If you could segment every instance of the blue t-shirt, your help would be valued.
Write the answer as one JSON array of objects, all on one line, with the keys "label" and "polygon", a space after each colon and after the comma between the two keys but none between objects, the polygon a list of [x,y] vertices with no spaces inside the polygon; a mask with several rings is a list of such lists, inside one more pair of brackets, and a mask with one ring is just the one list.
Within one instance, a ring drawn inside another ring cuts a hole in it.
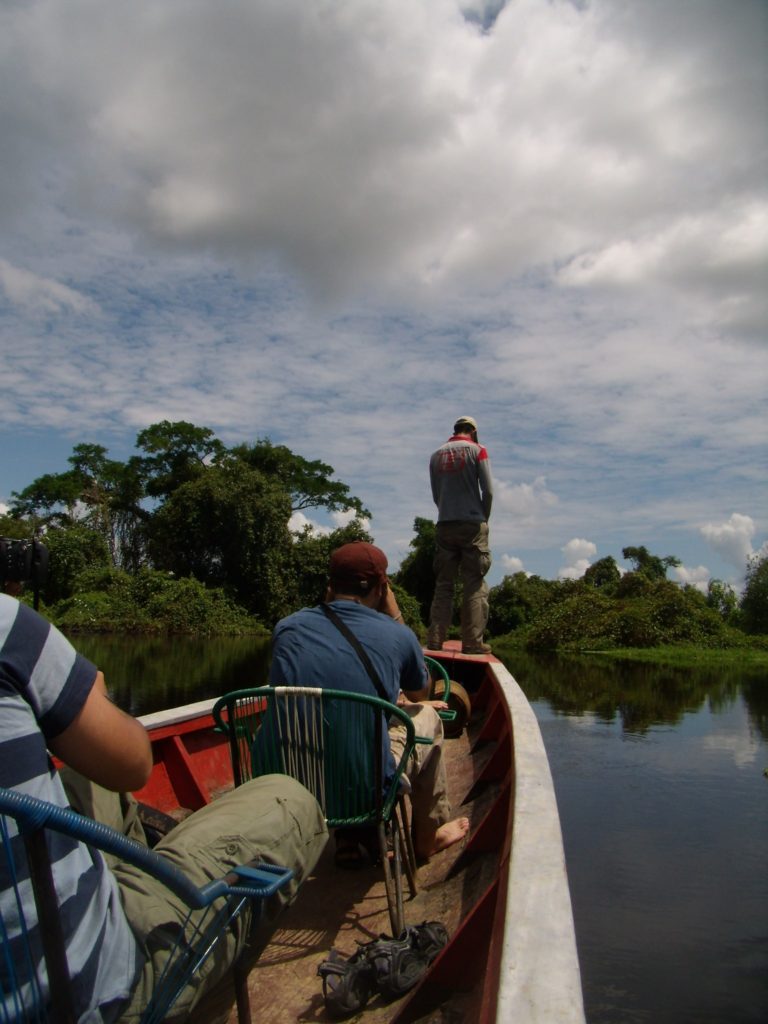
[{"label": "blue t-shirt", "polygon": [[[67,808],[68,804],[60,779],[48,755],[47,744],[71,725],[88,699],[96,677],[97,668],[76,652],[63,635],[27,606],[0,593],[0,785]],[[121,1002],[131,993],[138,965],[138,949],[122,908],[117,884],[100,854],[75,840],[50,832],[48,839],[79,1022],[87,1024],[113,1019]],[[0,857],[0,907],[10,935],[11,954],[19,943],[18,915],[4,857]],[[20,849],[19,865],[26,863],[14,820],[7,818],[11,847]],[[24,912],[28,922],[37,918],[32,895],[27,886]],[[35,929],[30,935],[38,950],[38,960],[42,964],[42,952]],[[0,962],[0,991],[8,991],[3,975],[4,965]]]},{"label": "blue t-shirt", "polygon": [[[274,631],[272,657],[269,679],[271,685],[289,685],[337,689],[375,696],[379,695],[357,652],[318,606],[303,609],[279,621]],[[420,691],[427,685],[427,676],[423,653],[417,637],[408,627],[379,612],[352,601],[339,600],[328,603],[356,637],[368,655],[382,683],[387,699],[395,704],[401,690]],[[395,765],[387,744],[386,754],[392,773]]]},{"label": "blue t-shirt", "polygon": [[[303,609],[279,621],[273,633],[273,647],[270,681],[272,685],[299,685],[332,688],[378,696],[376,689],[356,651],[318,606]],[[395,704],[400,691],[419,691],[426,685],[427,679],[423,653],[415,634],[407,627],[386,615],[351,601],[338,600],[328,603],[356,637],[368,655],[381,680],[388,700]]]}]

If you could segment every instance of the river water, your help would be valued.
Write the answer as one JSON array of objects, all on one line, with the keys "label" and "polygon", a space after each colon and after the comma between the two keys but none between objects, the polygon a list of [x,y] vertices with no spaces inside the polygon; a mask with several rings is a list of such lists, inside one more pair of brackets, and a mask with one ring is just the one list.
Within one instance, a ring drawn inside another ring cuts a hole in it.
[{"label": "river water", "polygon": [[[564,659],[514,654],[504,659],[536,711],[550,761],[560,812],[576,927],[588,1024],[764,1024],[768,1019],[768,776],[768,672],[666,669],[590,658]],[[250,640],[160,640],[78,637],[77,646],[104,669],[115,700],[134,715],[216,695],[230,689],[264,682],[269,658],[268,643]]]}]

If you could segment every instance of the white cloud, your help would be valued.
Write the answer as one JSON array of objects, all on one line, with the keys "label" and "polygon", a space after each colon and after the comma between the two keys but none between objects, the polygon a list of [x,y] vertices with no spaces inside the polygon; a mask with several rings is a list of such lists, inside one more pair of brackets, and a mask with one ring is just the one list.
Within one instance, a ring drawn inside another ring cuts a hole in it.
[{"label": "white cloud", "polygon": [[691,586],[705,594],[708,592],[708,586],[711,576],[710,572],[703,564],[693,568],[682,566],[673,567],[672,572],[677,578],[679,582]]},{"label": "white cloud", "polygon": [[505,575],[513,575],[516,573],[526,571],[522,559],[516,556],[512,556],[506,553],[501,556],[500,562]]},{"label": "white cloud", "polygon": [[532,483],[510,484],[494,478],[494,507],[518,521],[523,523],[534,520],[546,510],[558,504],[558,497],[548,489],[545,476],[541,476],[534,479]]},{"label": "white cloud", "polygon": [[764,542],[758,551],[753,550],[752,543],[756,528],[753,520],[750,516],[734,512],[727,521],[719,524],[707,523],[699,530],[710,546],[732,565],[743,573],[750,558],[757,554],[761,555],[768,550],[768,541]]},{"label": "white cloud", "polygon": [[0,258],[0,285],[10,303],[26,307],[33,313],[47,314],[71,312],[79,314],[96,313],[98,308],[93,301],[71,288],[56,281],[46,279],[36,274],[13,265],[6,260]]},{"label": "white cloud", "polygon": [[582,577],[591,564],[591,560],[597,554],[597,547],[593,542],[580,538],[573,538],[564,545],[561,549],[566,561],[565,565],[558,570],[558,578],[565,579],[577,579]]},{"label": "white cloud", "polygon": [[[463,19],[454,0],[338,2],[318,10],[300,0],[230,1],[224,15],[201,0],[184,5],[96,0],[40,0],[31,10],[18,6],[4,15],[5,133],[8,155],[2,187],[7,206],[40,184],[29,176],[30,136],[41,153],[54,152],[53,172],[40,160],[40,172],[66,184],[69,203],[114,218],[152,240],[246,259],[271,253],[298,270],[314,288],[330,293],[383,287],[496,287],[519,270],[576,259],[571,273],[625,278],[671,259],[679,276],[707,269],[699,245],[719,241],[720,273],[753,264],[759,247],[757,227],[734,224],[734,191],[720,191],[726,171],[745,194],[764,185],[758,163],[745,159],[766,135],[757,118],[760,78],[723,72],[759,59],[760,6],[732,20],[713,2],[697,8],[697,25],[672,47],[657,27],[668,16],[654,3],[641,13],[603,0],[588,5],[520,0],[506,7],[488,35]],[[709,218],[734,230],[697,228]],[[489,16],[500,5],[487,3],[478,14]]]},{"label": "white cloud", "polygon": [[288,528],[290,532],[298,534],[303,532],[308,529],[310,533],[318,535],[326,535],[330,533],[332,528],[318,523],[311,520],[302,511],[296,511],[291,516],[288,522]]},{"label": "white cloud", "polygon": [[301,511],[294,512],[289,519],[288,528],[292,533],[300,533],[307,529],[312,533],[321,536],[330,534],[333,530],[347,526],[358,517],[363,529],[370,530],[370,521],[363,517],[359,517],[354,508],[341,511],[335,511],[330,513],[331,524],[324,524],[310,518]]},{"label": "white cloud", "polygon": [[359,519],[361,527],[366,530],[370,529],[370,521],[364,517],[360,517],[356,510],[352,509],[331,512],[331,517],[335,528],[342,528],[352,523],[355,519]]}]

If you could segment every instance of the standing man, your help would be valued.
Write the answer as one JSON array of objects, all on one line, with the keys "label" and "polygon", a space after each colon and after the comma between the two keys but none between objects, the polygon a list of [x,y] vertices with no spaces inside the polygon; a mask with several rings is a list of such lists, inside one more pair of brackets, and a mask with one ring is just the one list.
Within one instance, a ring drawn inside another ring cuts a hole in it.
[{"label": "standing man", "polygon": [[488,588],[484,578],[491,565],[488,526],[492,502],[492,486],[490,464],[487,451],[478,441],[476,420],[464,415],[455,422],[452,437],[431,455],[430,478],[433,498],[438,509],[437,546],[434,563],[436,580],[426,647],[436,650],[441,648],[451,622],[455,579],[460,567],[463,586],[461,621],[462,652],[466,654],[488,654],[492,648],[482,640],[488,617]]}]

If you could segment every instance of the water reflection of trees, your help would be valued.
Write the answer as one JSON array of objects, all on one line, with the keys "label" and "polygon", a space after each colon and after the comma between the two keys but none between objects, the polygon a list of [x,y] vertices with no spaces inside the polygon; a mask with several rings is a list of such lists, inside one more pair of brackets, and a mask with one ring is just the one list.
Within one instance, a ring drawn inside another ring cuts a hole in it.
[{"label": "water reflection of trees", "polygon": [[668,666],[583,656],[552,655],[510,652],[503,659],[530,700],[545,701],[556,711],[567,714],[593,713],[604,722],[619,721],[626,732],[642,733],[653,725],[679,723],[686,713],[699,710],[706,704],[714,711],[722,710],[742,695],[753,727],[768,740],[768,677],[765,670],[746,669],[739,666],[693,667]]},{"label": "water reflection of trees", "polygon": [[[530,699],[548,702],[554,710],[567,714],[593,713],[604,722],[618,721],[626,732],[642,733],[653,725],[678,723],[687,712],[697,711],[706,704],[714,711],[722,710],[742,695],[754,728],[768,740],[768,676],[764,670],[729,667],[686,668],[602,659],[597,656],[555,655],[509,652],[503,659]],[[208,639],[118,636],[77,636],[76,646],[105,672],[112,697],[119,706],[137,715],[217,696],[231,689],[266,683],[269,659],[269,641],[252,637],[225,637]]]},{"label": "water reflection of trees", "polygon": [[250,686],[263,685],[266,680],[269,657],[269,639],[249,637],[227,637],[203,639],[184,637],[101,636],[77,636],[76,643],[77,648],[104,671],[112,699],[122,708],[134,714],[143,714],[221,695],[229,690]]}]

